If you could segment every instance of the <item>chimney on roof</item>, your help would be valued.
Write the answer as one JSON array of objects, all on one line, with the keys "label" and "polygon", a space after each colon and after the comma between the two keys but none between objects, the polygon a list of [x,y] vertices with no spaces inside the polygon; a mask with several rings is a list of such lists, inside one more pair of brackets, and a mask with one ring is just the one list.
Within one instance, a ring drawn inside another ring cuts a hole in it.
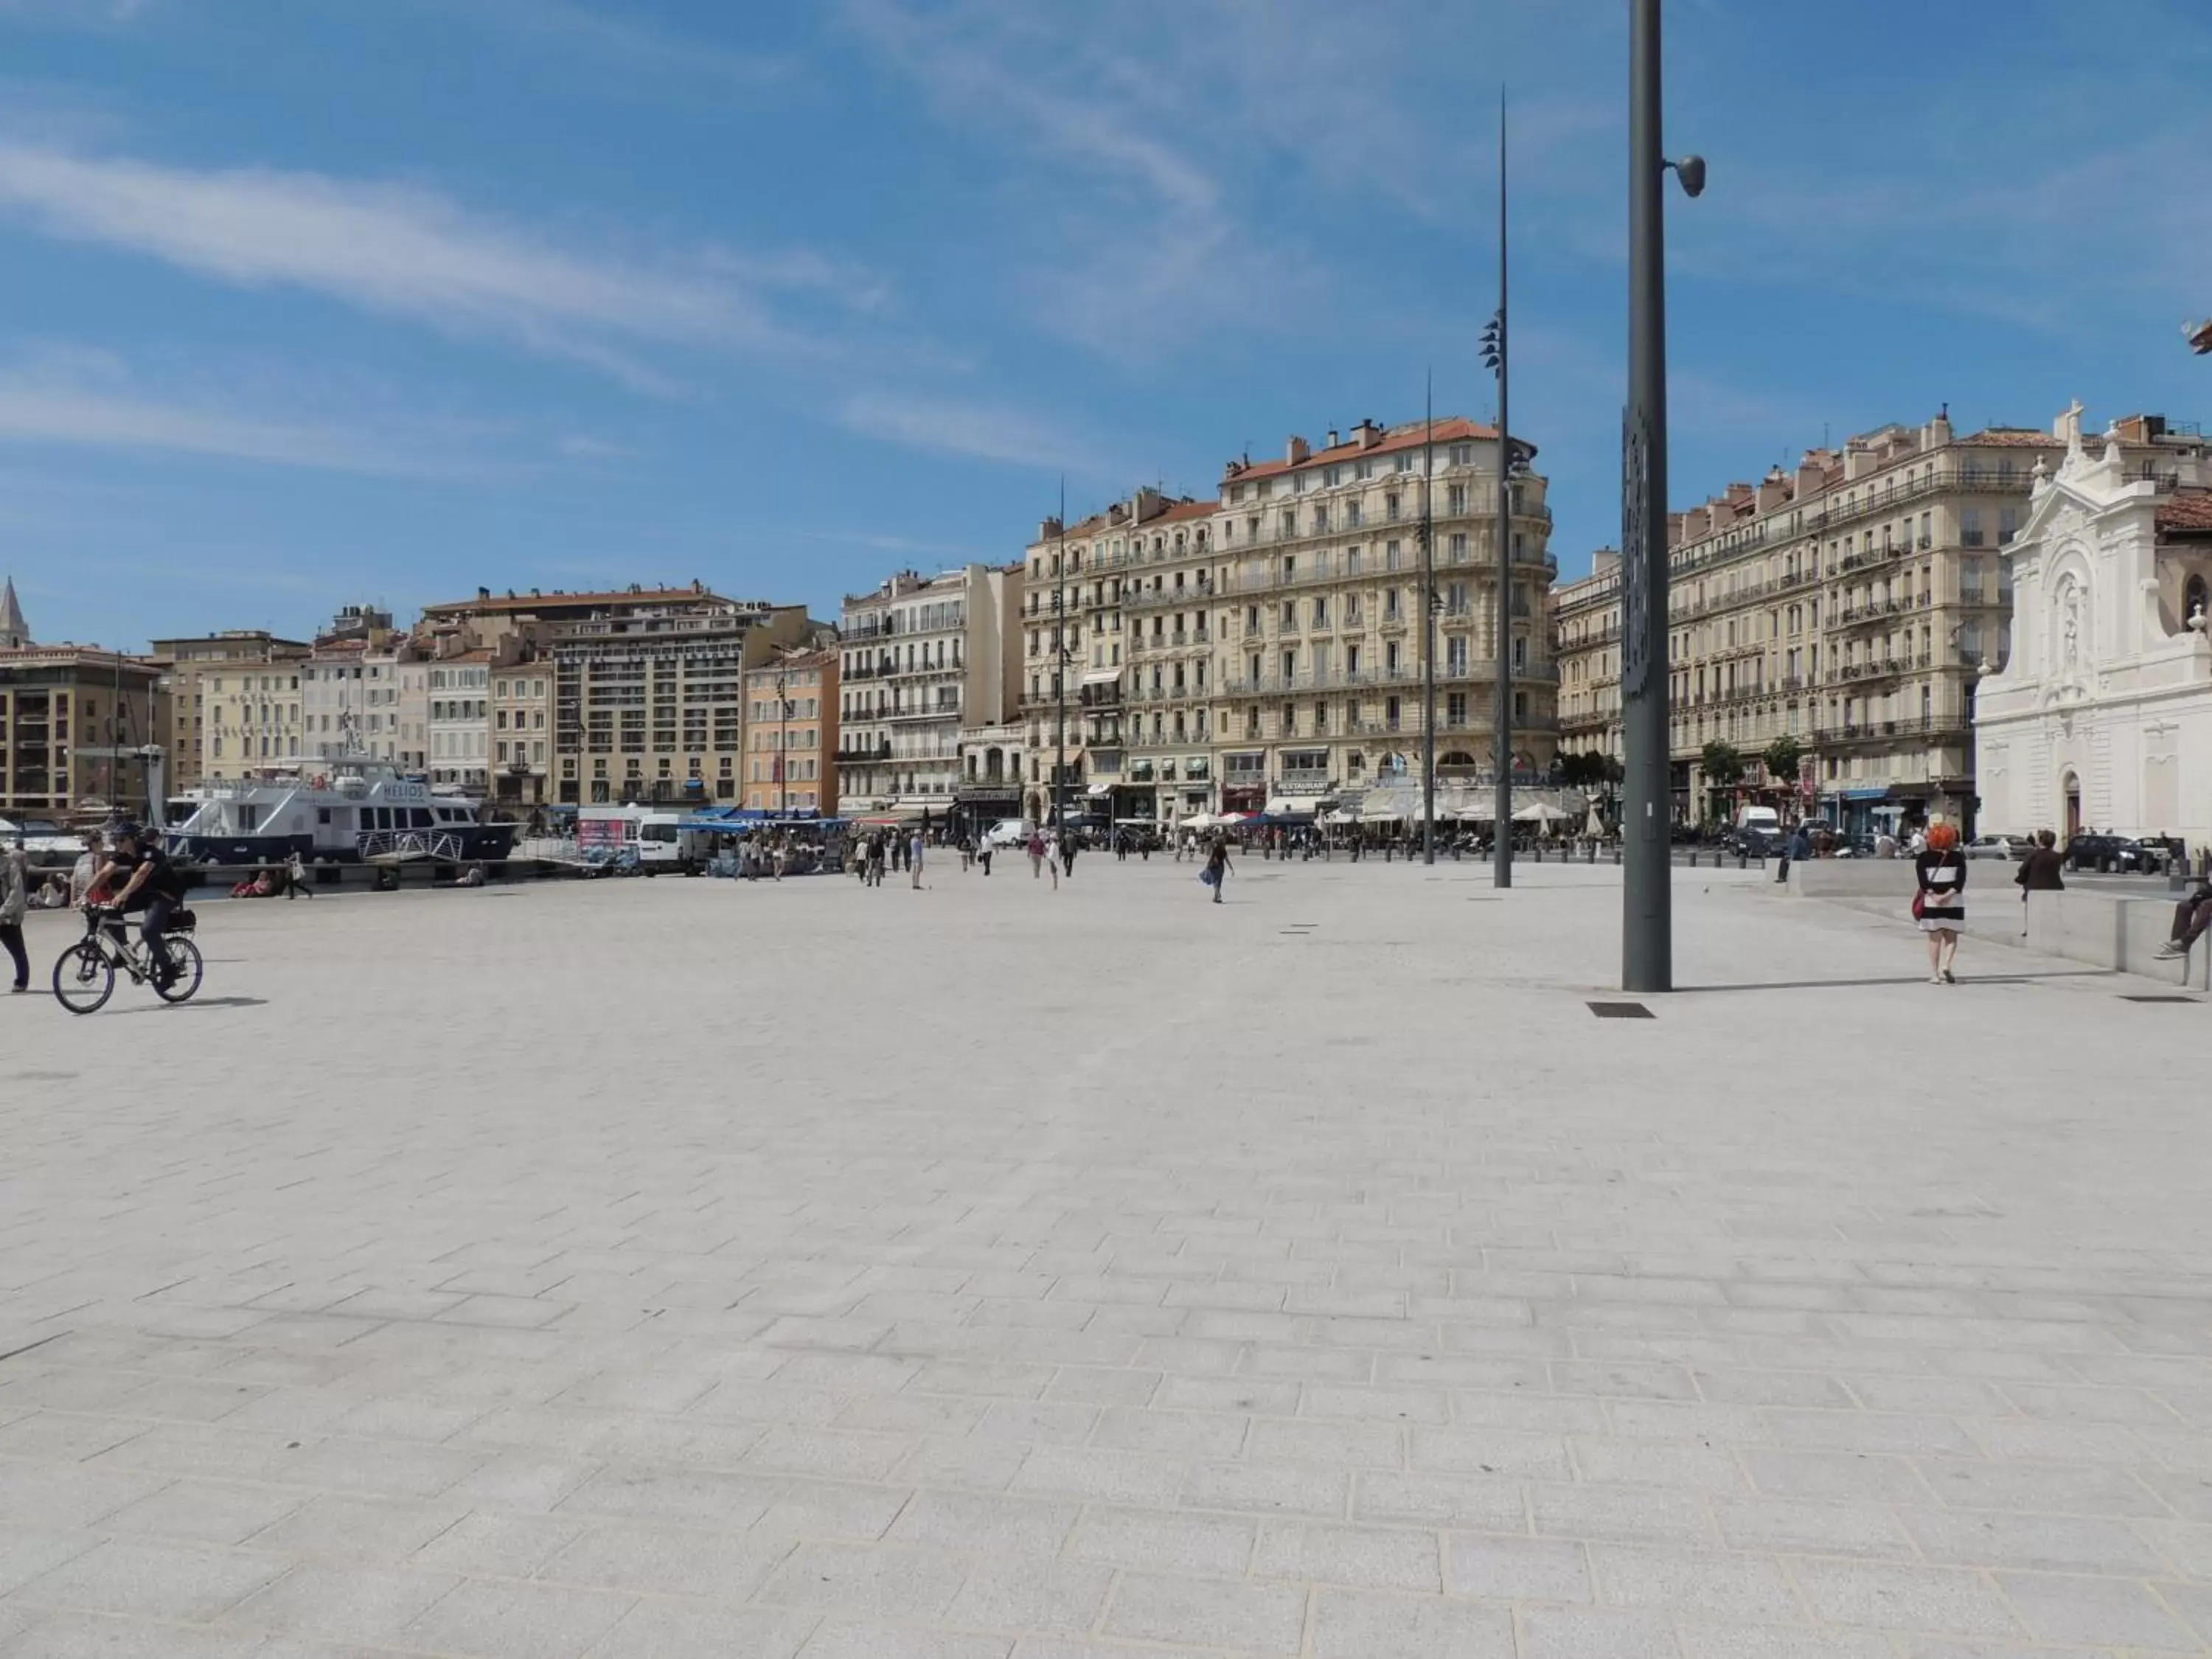
[{"label": "chimney on roof", "polygon": [[1058,517],[1046,516],[1040,522],[1037,541],[1042,542],[1055,538],[1062,533],[1062,522]]},{"label": "chimney on roof", "polygon": [[491,592],[488,586],[480,586],[477,591],[480,603],[488,603],[491,598]]},{"label": "chimney on roof", "polygon": [[1332,428],[1328,431],[1326,449],[1332,450],[1340,447],[1340,434],[1337,429]]},{"label": "chimney on roof", "polygon": [[1948,415],[1948,402],[1940,407],[1938,414],[1930,422],[1922,435],[1922,448],[1926,449],[1940,448],[1953,441],[1953,428]]},{"label": "chimney on roof", "polygon": [[1353,428],[1353,436],[1362,449],[1370,448],[1380,443],[1383,435],[1382,428],[1370,419],[1364,419]]},{"label": "chimney on roof", "polygon": [[1762,514],[1771,510],[1790,500],[1790,488],[1789,479],[1777,465],[1771,469],[1760,483],[1757,493],[1757,509]]},{"label": "chimney on roof", "polygon": [[1293,434],[1288,440],[1286,447],[1286,465],[1296,465],[1303,463],[1310,458],[1310,449],[1306,441],[1302,437]]},{"label": "chimney on roof", "polygon": [[531,591],[531,595],[534,599],[542,597],[539,588],[534,587]]}]

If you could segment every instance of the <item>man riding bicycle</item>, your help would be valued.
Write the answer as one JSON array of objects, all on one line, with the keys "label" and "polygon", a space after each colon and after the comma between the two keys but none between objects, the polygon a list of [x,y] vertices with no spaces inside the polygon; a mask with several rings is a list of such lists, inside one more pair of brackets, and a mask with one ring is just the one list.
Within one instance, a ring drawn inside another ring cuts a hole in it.
[{"label": "man riding bicycle", "polygon": [[[184,896],[183,879],[165,852],[136,824],[126,823],[117,828],[114,848],[92,884],[92,892],[110,894],[106,902],[118,915],[143,909],[141,936],[156,987],[167,985],[175,973],[166,951],[160,946],[163,933]],[[110,929],[119,940],[123,933],[119,921]]]}]

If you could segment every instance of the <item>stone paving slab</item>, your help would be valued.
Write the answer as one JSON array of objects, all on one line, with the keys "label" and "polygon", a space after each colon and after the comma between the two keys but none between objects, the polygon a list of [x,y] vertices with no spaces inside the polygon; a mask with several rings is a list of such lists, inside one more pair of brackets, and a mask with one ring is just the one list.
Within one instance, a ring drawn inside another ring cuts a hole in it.
[{"label": "stone paving slab", "polygon": [[[665,880],[207,908],[204,998],[176,1012],[132,989],[82,1022],[33,996],[0,1010],[0,1656],[469,1656],[471,1659],[1119,1659],[1262,1655],[1319,1659],[2014,1659],[2212,1653],[2212,1230],[2201,1058],[2212,1009],[2123,999],[2162,988],[1972,939],[1957,988],[1926,986],[1919,939],[1899,920],[1774,895],[1752,872],[1677,872],[1679,992],[1644,1020],[1596,1020],[1587,1002],[1616,998],[1620,890],[1610,870],[1529,866],[1505,895],[1478,867],[1243,862],[1216,908],[1188,866],[1086,858],[1062,888],[933,864],[928,890]],[[32,919],[42,962],[67,943],[68,917]]]}]

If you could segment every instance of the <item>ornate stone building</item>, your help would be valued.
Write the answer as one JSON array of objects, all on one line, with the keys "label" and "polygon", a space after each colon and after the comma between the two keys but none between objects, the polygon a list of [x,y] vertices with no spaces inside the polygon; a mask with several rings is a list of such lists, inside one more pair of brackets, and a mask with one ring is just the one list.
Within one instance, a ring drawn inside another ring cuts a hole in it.
[{"label": "ornate stone building", "polygon": [[2055,471],[2038,465],[2026,522],[2008,553],[2014,607],[2010,659],[1980,687],[1977,738],[1982,827],[2015,834],[2050,828],[2063,838],[2085,827],[2185,838],[2193,849],[2212,843],[2212,453],[2193,431],[2176,431],[2154,416],[2116,422],[2096,450],[2082,438],[2077,404],[2057,423],[2064,451]]}]

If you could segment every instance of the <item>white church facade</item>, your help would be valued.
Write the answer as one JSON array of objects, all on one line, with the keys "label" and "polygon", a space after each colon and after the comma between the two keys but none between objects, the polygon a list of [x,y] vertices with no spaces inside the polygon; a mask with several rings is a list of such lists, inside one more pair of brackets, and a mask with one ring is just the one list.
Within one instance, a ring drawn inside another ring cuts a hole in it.
[{"label": "white church facade", "polygon": [[2013,609],[2010,659],[1982,680],[1975,704],[1979,829],[2020,835],[2049,828],[2063,841],[2078,829],[2183,837],[2192,850],[2212,845],[2212,450],[2189,433],[2162,433],[2149,459],[2136,447],[2130,460],[2116,430],[2094,453],[2082,438],[2078,403],[2057,423],[2067,450],[2056,472],[2038,463],[2027,521],[2008,549]]}]

